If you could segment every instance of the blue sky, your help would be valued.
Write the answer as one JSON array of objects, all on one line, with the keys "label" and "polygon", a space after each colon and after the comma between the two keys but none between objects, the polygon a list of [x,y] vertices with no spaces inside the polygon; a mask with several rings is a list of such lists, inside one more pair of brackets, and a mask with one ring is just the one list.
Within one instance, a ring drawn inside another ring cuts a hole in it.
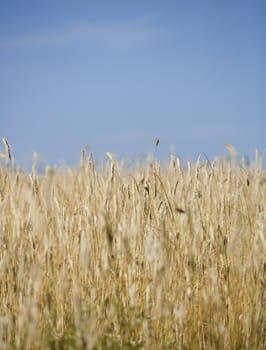
[{"label": "blue sky", "polygon": [[232,143],[240,155],[254,156],[256,148],[262,153],[266,147],[266,46],[266,1],[189,1],[144,1],[100,1],[55,1],[0,0],[0,134],[9,140],[16,160],[19,164],[28,166],[32,161],[34,151],[39,154],[43,162],[52,164],[64,162],[70,165],[77,163],[83,148],[88,145],[96,158],[104,157],[106,151],[111,151],[119,157],[143,157],[150,152],[155,152],[155,137],[160,138],[160,144],[156,151],[156,157],[165,158],[172,152],[184,159],[195,159],[204,151],[210,159],[227,153],[223,143]]}]

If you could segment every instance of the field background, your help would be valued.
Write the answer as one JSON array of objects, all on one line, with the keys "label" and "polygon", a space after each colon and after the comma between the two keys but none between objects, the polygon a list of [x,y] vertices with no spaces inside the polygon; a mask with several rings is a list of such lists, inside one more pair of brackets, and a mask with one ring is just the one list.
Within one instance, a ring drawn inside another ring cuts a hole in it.
[{"label": "field background", "polygon": [[0,166],[0,349],[8,349],[253,349],[266,349],[266,287],[265,234],[266,174],[258,154],[256,161],[248,165],[244,161],[239,164],[234,156],[234,149],[227,145],[232,154],[231,159],[182,164],[174,155],[164,164],[149,156],[145,164],[136,162],[132,168],[124,162],[116,162],[114,155],[108,153],[109,160],[96,168],[92,154],[82,153],[79,168],[47,168],[44,174],[37,173],[35,163],[29,175],[14,164],[7,142],[6,155]]},{"label": "field background", "polygon": [[266,0],[215,1],[211,0],[143,0],[139,1],[111,0],[90,1],[84,0],[42,1],[0,0],[0,136],[4,136],[0,148],[0,350],[100,349],[191,350],[204,349],[266,350],[266,90]]}]

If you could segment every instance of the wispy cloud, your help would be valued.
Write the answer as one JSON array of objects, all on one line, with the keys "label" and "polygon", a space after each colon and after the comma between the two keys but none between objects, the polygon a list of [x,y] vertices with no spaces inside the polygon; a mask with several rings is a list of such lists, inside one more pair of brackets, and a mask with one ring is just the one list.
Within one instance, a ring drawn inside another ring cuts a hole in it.
[{"label": "wispy cloud", "polygon": [[68,26],[63,29],[59,28],[49,29],[32,34],[32,33],[27,35],[0,39],[0,50],[6,50],[22,48],[37,48],[72,44],[76,42],[81,42],[88,46],[112,49],[128,49],[142,47],[153,44],[162,40],[164,34],[162,30],[149,20],[145,19],[135,19],[133,20],[126,20],[103,22],[78,22]]}]

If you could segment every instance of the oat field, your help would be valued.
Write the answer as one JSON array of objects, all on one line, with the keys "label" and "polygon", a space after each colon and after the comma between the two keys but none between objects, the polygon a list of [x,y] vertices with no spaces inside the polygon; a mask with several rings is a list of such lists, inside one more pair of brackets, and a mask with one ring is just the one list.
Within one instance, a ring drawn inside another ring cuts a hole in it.
[{"label": "oat field", "polygon": [[34,164],[30,174],[16,166],[6,140],[0,167],[0,349],[218,349],[247,349],[264,350],[266,345],[266,174],[259,157],[249,165],[240,162],[234,157],[190,164],[172,156],[163,164],[156,159],[148,158],[145,164],[136,162],[130,168],[124,161],[117,162],[110,153],[104,164],[97,166],[91,154],[82,153],[79,168],[47,168],[44,173],[38,173]]}]

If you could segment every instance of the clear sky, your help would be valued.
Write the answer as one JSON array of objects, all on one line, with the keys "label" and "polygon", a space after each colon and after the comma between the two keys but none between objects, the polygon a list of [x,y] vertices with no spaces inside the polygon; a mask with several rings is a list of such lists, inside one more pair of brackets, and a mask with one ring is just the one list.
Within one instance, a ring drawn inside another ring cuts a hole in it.
[{"label": "clear sky", "polygon": [[17,162],[22,165],[31,164],[34,152],[40,154],[42,160],[50,164],[64,162],[70,165],[77,163],[83,148],[88,145],[96,158],[103,158],[106,151],[114,152],[118,157],[139,157],[155,151],[155,137],[161,141],[156,151],[157,157],[166,158],[173,152],[185,160],[195,159],[204,151],[210,159],[227,153],[223,143],[232,143],[240,155],[254,156],[256,148],[262,153],[266,147],[266,3],[262,0],[220,1],[120,0],[95,1],[67,0],[0,0],[0,134],[8,139]]}]

